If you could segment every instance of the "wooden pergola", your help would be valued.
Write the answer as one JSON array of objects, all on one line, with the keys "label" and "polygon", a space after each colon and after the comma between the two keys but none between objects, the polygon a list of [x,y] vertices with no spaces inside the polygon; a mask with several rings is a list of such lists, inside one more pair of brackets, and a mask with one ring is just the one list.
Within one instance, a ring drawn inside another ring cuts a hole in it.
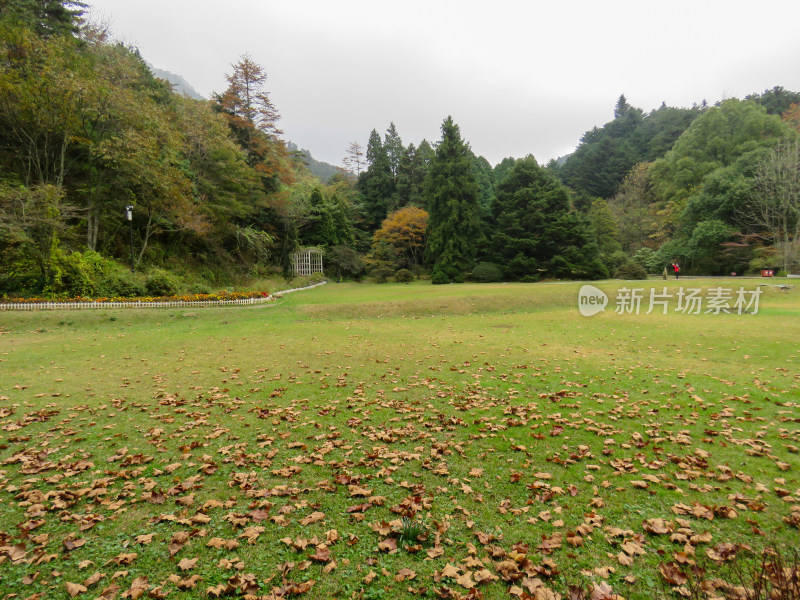
[{"label": "wooden pergola", "polygon": [[294,276],[305,276],[323,272],[323,266],[322,257],[323,253],[321,249],[314,247],[309,247],[300,249],[291,255]]}]

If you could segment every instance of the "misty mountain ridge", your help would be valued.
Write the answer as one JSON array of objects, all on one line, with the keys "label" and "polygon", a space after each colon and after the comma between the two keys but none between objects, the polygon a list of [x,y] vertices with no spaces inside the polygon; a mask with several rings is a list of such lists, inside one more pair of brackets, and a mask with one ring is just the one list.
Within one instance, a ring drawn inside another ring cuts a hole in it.
[{"label": "misty mountain ridge", "polygon": [[[287,145],[290,152],[296,152],[302,156],[304,162],[312,174],[319,178],[322,182],[326,182],[334,175],[339,172],[336,166],[314,159],[308,149],[302,149],[292,142],[288,140]],[[198,100],[208,100],[197,92],[189,82],[180,75],[156,67],[148,62],[147,65],[154,76],[165,80],[172,85],[174,91],[179,94]]]},{"label": "misty mountain ridge", "polygon": [[323,182],[328,182],[331,177],[339,172],[339,169],[335,166],[325,162],[319,161],[313,158],[309,150],[300,148],[294,143],[288,140],[287,147],[290,152],[299,154],[311,173],[317,177]]},{"label": "misty mountain ridge", "polygon": [[147,61],[147,65],[154,76],[165,80],[171,84],[175,92],[193,99],[200,100],[207,100],[186,80],[182,76],[163,69],[159,69]]}]

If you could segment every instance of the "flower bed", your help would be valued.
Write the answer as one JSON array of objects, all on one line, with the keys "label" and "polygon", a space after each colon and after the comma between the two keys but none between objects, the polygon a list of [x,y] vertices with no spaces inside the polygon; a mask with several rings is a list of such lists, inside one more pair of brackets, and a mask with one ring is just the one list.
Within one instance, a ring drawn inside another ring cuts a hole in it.
[{"label": "flower bed", "polygon": [[171,296],[151,297],[135,297],[131,298],[117,297],[86,298],[80,297],[59,300],[36,298],[16,298],[4,299],[0,301],[0,310],[20,310],[90,308],[151,307],[188,307],[251,304],[263,303],[273,299],[271,295],[266,292],[231,292],[223,291],[210,294],[187,294]]}]

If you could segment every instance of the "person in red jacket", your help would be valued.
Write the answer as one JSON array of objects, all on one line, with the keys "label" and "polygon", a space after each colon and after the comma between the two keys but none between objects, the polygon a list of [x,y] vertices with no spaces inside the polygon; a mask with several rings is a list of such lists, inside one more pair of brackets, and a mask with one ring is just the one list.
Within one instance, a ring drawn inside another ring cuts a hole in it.
[{"label": "person in red jacket", "polygon": [[673,262],[671,266],[674,272],[676,280],[679,278],[679,274],[680,270],[679,264],[677,262]]}]

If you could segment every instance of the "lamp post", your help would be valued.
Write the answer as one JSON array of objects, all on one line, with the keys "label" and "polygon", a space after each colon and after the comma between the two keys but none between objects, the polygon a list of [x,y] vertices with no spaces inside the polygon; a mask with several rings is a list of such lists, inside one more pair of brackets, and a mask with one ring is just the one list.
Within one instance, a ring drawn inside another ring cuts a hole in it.
[{"label": "lamp post", "polygon": [[132,218],[133,210],[133,206],[130,205],[125,207],[125,213],[126,219],[129,223],[130,241],[130,250],[131,272],[132,274],[135,273],[134,259],[133,236]]}]

